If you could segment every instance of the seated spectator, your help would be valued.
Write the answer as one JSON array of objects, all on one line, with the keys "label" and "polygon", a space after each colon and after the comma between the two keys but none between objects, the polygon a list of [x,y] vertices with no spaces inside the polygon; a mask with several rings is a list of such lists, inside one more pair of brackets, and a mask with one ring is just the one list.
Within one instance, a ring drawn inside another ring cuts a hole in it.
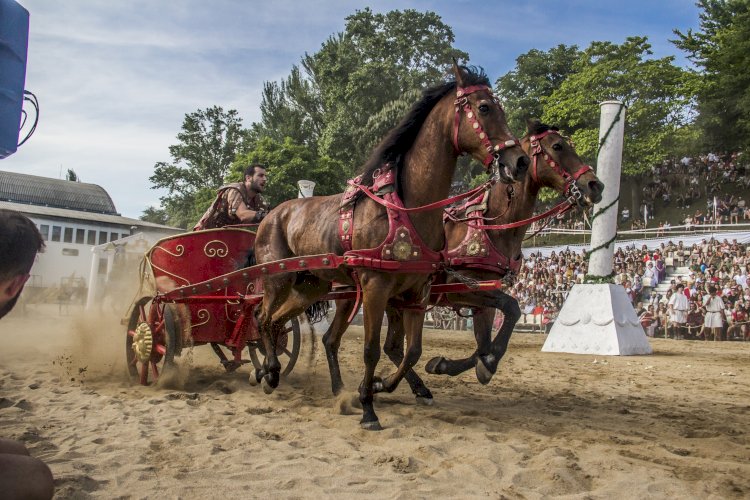
[{"label": "seated spectator", "polygon": [[641,325],[644,329],[645,333],[650,337],[654,337],[655,331],[658,325],[657,319],[655,313],[653,304],[649,304],[646,309],[640,314],[639,318]]},{"label": "seated spectator", "polygon": [[729,327],[727,331],[727,340],[733,339],[740,340],[746,340],[750,338],[750,327],[748,323],[748,315],[747,311],[743,306],[741,302],[737,301],[731,311],[731,315],[729,319]]}]

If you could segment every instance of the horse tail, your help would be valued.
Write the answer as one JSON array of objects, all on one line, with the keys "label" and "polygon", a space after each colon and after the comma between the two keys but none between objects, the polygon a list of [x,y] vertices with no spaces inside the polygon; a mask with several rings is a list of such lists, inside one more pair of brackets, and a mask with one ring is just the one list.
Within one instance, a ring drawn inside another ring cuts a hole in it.
[{"label": "horse tail", "polygon": [[330,301],[326,300],[322,300],[314,303],[308,307],[305,311],[307,317],[310,325],[312,325],[321,321],[327,316],[330,309]]}]

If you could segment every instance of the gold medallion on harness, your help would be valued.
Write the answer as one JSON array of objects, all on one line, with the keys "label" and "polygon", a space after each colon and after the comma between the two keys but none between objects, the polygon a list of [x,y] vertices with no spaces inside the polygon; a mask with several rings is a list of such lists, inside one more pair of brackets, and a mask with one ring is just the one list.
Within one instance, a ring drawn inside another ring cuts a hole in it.
[{"label": "gold medallion on harness", "polygon": [[350,222],[351,221],[347,220],[343,222],[342,226],[342,230],[344,233],[348,233],[350,226]]},{"label": "gold medallion on harness", "polygon": [[405,241],[396,241],[393,246],[393,254],[396,259],[402,261],[408,260],[410,258],[412,245]]},{"label": "gold medallion on harness", "polygon": [[473,256],[477,255],[479,254],[481,250],[481,246],[479,242],[477,241],[472,241],[468,246],[467,251],[468,255]]}]

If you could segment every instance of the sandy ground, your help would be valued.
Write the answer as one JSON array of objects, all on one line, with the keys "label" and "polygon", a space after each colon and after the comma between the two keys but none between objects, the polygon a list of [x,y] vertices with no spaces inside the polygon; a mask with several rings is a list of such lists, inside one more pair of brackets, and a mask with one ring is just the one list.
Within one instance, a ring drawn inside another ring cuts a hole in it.
[{"label": "sandy ground", "polygon": [[[179,389],[131,385],[124,373],[124,330],[115,318],[85,316],[73,310],[60,316],[56,307],[34,306],[23,316],[15,312],[0,323],[0,436],[23,440],[34,454],[49,464],[56,478],[57,498],[252,498],[270,495],[274,498],[368,497],[383,498],[750,498],[750,344],[651,340],[655,355],[642,357],[602,357],[540,353],[543,335],[516,334],[492,384],[482,387],[471,372],[456,378],[424,376],[435,396],[434,407],[417,406],[405,383],[395,393],[379,396],[376,408],[386,430],[370,433],[359,428],[360,412],[350,404],[361,374],[361,328],[351,327],[342,346],[343,371],[349,392],[339,399],[331,397],[325,360],[320,347],[314,354],[307,343],[295,371],[271,397],[247,383],[248,368],[226,375],[209,347],[198,347],[182,356],[187,379]],[[461,355],[474,345],[470,333],[427,330],[420,370],[433,355]],[[379,372],[390,372],[389,362],[381,360]]]}]

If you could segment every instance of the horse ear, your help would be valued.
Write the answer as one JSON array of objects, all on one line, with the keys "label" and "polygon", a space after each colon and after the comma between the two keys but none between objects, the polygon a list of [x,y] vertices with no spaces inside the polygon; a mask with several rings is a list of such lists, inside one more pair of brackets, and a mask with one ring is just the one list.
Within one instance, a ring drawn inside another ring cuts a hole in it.
[{"label": "horse ear", "polygon": [[457,85],[457,87],[462,87],[464,86],[463,81],[463,72],[462,70],[459,66],[457,61],[455,57],[451,59],[453,59],[453,70],[455,78]]},{"label": "horse ear", "polygon": [[527,131],[530,132],[537,129],[541,123],[540,119],[529,117],[527,117],[526,120]]}]

